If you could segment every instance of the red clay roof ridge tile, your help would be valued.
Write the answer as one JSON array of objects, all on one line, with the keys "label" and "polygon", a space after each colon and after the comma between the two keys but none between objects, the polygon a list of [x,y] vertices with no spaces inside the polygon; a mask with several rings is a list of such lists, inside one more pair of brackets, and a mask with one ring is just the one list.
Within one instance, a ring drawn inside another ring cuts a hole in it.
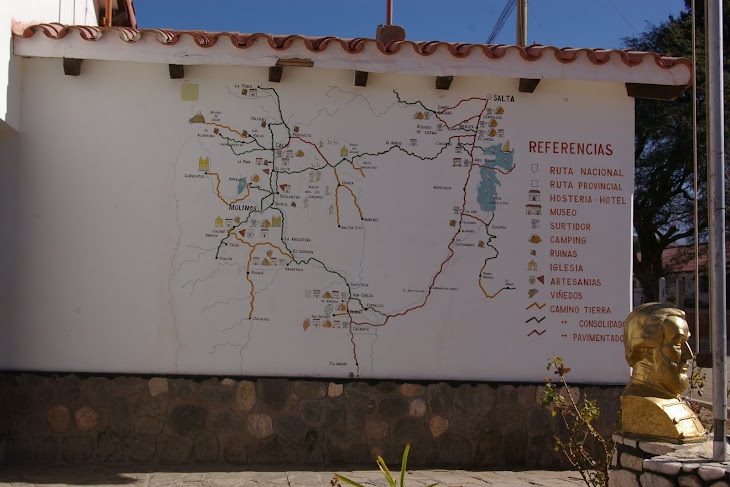
[{"label": "red clay roof ridge tile", "polygon": [[626,66],[631,67],[641,64],[649,56],[659,68],[670,69],[679,64],[684,64],[691,69],[691,61],[685,58],[669,56],[652,52],[619,49],[558,47],[535,44],[525,47],[501,44],[450,43],[439,41],[416,42],[408,40],[393,41],[384,44],[374,39],[366,38],[358,38],[346,39],[332,36],[312,37],[301,35],[277,35],[262,33],[247,34],[228,32],[212,32],[192,30],[152,29],[139,29],[128,27],[118,27],[74,26],[55,23],[43,24],[13,24],[13,36],[21,38],[30,38],[40,31],[49,39],[58,40],[63,39],[72,31],[78,31],[81,38],[87,41],[97,41],[107,34],[116,34],[123,42],[132,43],[139,42],[144,36],[154,36],[158,43],[165,45],[174,45],[184,36],[190,36],[198,47],[205,48],[214,46],[221,37],[227,37],[233,46],[240,49],[249,48],[259,41],[265,41],[273,50],[286,51],[293,43],[302,41],[307,50],[313,53],[323,52],[332,44],[339,45],[344,52],[354,54],[362,52],[367,44],[373,43],[380,52],[386,55],[395,55],[404,47],[409,46],[418,54],[425,57],[432,55],[442,49],[446,49],[450,55],[456,58],[464,58],[479,50],[489,59],[495,60],[503,58],[509,50],[517,50],[522,59],[530,62],[539,60],[549,51],[559,63],[568,64],[575,62],[583,53],[591,64],[600,66],[609,63],[614,56],[618,56]]}]

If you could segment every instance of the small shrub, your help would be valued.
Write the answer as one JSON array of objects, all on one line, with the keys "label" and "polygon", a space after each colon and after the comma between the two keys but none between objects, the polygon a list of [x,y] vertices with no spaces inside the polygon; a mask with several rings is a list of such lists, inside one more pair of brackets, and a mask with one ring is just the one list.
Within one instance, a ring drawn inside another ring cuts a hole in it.
[{"label": "small shrub", "polygon": [[[551,414],[555,416],[559,414],[567,431],[567,436],[565,440],[555,437],[556,445],[554,450],[562,452],[566,459],[581,475],[587,486],[604,487],[608,485],[609,467],[612,460],[614,447],[612,439],[605,439],[598,431],[596,425],[600,417],[600,411],[595,400],[590,400],[584,396],[582,401],[576,402],[570,394],[571,390],[564,377],[571,369],[565,366],[561,357],[550,356],[546,369],[551,370],[558,376],[557,384],[551,378],[546,378],[546,385],[541,398],[542,406],[551,410]],[[597,453],[592,453],[588,443],[594,443],[597,447]],[[565,398],[560,392],[559,385],[566,391]]]}]

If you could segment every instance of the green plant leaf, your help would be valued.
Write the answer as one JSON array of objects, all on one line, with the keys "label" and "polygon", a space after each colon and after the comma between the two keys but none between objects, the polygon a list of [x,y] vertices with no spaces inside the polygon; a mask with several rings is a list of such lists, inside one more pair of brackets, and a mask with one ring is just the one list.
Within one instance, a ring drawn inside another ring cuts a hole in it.
[{"label": "green plant leaf", "polygon": [[439,482],[435,482],[435,483],[429,485],[426,487],[433,487],[439,484]]},{"label": "green plant leaf", "polygon": [[388,482],[391,487],[397,487],[397,484],[387,466],[381,456],[377,456],[377,462],[378,466]]},{"label": "green plant leaf", "polygon": [[405,448],[402,460],[401,470],[400,483],[400,487],[404,487],[404,478],[406,470],[406,466],[408,454],[409,454],[410,444],[407,444]]},{"label": "green plant leaf", "polygon": [[335,474],[335,478],[342,481],[355,487],[364,487],[364,486],[356,482],[338,474]]}]

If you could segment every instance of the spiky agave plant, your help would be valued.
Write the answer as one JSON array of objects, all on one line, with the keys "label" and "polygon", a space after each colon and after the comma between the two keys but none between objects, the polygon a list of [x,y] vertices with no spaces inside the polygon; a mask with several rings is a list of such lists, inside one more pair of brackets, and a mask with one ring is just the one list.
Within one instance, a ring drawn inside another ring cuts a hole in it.
[{"label": "spiky agave plant", "polygon": [[[377,457],[377,464],[381,472],[384,476],[390,487],[404,487],[404,481],[408,455],[410,448],[410,444],[407,444],[404,451],[401,467],[400,478],[400,483],[399,485],[391,473],[381,455]],[[364,487],[364,486],[339,474],[335,474],[335,478],[355,487]],[[426,486],[431,487],[437,486],[438,482]]]}]

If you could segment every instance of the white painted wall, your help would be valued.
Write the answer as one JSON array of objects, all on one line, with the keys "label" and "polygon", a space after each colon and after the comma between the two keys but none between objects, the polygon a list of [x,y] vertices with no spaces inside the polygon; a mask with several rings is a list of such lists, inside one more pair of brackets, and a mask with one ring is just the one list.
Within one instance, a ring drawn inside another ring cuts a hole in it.
[{"label": "white painted wall", "polygon": [[[3,268],[10,270],[0,285],[0,369],[128,373],[190,373],[237,374],[240,369],[220,367],[194,337],[209,341],[205,327],[184,335],[177,314],[183,308],[171,288],[180,232],[175,170],[188,120],[198,105],[180,101],[182,80],[169,80],[167,64],[84,61],[80,77],[64,76],[60,59],[16,59],[23,79],[19,136],[0,140],[0,163],[10,176],[1,178],[4,235],[2,242]],[[544,81],[535,95],[524,94],[520,110],[534,113],[512,127],[553,140],[575,130],[585,138],[599,137],[615,142],[615,150],[624,165],[633,152],[633,105],[621,83],[590,83],[570,81]],[[445,376],[460,374],[464,356],[490,379],[541,380],[546,357],[562,350],[546,346],[532,337],[522,351],[504,346],[509,331],[485,318],[484,323],[496,327],[491,339],[480,342],[467,335],[474,323],[450,322],[439,329],[435,339],[422,334],[414,341],[438,348],[441,341],[458,336],[463,350],[452,349],[437,365]],[[570,343],[563,350],[581,381],[618,382],[627,374],[621,344],[580,346]],[[378,92],[392,96],[393,85],[431,91],[429,97],[452,97],[464,93],[482,93],[488,85],[516,92],[514,79],[457,78],[449,93],[435,92],[431,77],[390,74],[373,76],[362,91],[376,97]],[[242,78],[267,85],[265,68],[186,66],[186,76],[201,85],[201,94]],[[618,300],[629,308],[631,227],[627,212],[610,229],[614,235],[623,227],[627,239],[595,241],[600,252],[626,261],[626,267],[614,266],[606,273],[627,281]],[[302,86],[338,84],[352,89],[352,72],[341,70],[286,70],[280,89],[295,90]],[[435,356],[413,347],[413,333],[393,328],[395,340],[381,342],[390,356],[401,359],[409,377],[416,377],[415,358],[428,361]],[[273,341],[292,348],[302,343],[278,329]],[[560,156],[534,156],[542,164],[560,164]],[[255,351],[275,362],[280,351],[275,348]],[[528,170],[525,133],[520,136],[524,170]],[[509,362],[519,358],[529,363],[529,370],[518,370]],[[514,205],[511,211],[524,220],[524,208]],[[526,261],[501,263],[523,270]],[[241,125],[251,122],[246,113],[240,113]],[[523,338],[529,326],[519,322]],[[195,326],[195,316],[188,316],[188,326]],[[531,230],[526,225],[523,247]],[[606,221],[603,212],[593,222]]]},{"label": "white painted wall", "polygon": [[0,132],[7,130],[17,130],[19,123],[19,91],[21,82],[18,76],[18,70],[13,69],[14,60],[12,54],[13,41],[12,36],[12,27],[14,23],[28,24],[58,22],[69,25],[97,25],[97,6],[95,0],[1,0],[0,5]]}]

